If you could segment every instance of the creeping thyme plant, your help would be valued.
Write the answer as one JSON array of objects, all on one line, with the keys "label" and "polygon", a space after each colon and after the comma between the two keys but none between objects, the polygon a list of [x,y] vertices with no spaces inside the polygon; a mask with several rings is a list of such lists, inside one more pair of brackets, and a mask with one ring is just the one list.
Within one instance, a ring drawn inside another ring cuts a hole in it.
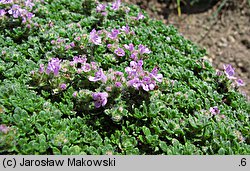
[{"label": "creeping thyme plant", "polygon": [[154,154],[250,154],[250,134],[249,119],[250,105],[246,97],[239,92],[238,87],[244,85],[244,81],[235,76],[234,69],[230,64],[225,64],[224,70],[216,71],[209,62],[203,58],[206,52],[181,36],[173,26],[166,26],[161,22],[150,19],[146,13],[135,6],[130,6],[123,4],[118,0],[108,3],[100,2],[93,0],[0,0],[0,131],[0,154],[7,154]]}]

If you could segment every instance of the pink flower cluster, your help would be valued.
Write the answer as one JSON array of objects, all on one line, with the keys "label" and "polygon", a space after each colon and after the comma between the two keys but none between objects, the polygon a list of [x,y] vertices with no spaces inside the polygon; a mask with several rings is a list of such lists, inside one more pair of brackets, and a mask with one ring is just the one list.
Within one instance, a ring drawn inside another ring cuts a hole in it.
[{"label": "pink flower cluster", "polygon": [[103,4],[99,3],[96,8],[96,12],[99,13],[100,13],[104,16],[106,16],[107,15],[106,6],[107,5]]},{"label": "pink flower cluster", "polygon": [[[99,13],[100,13],[104,16],[106,16],[108,13],[107,6],[108,5],[104,4],[98,2],[96,9],[96,12]],[[119,10],[121,5],[121,0],[115,0],[111,5],[111,9],[115,11]]]},{"label": "pink flower cluster", "polygon": [[123,57],[121,56],[125,56],[125,52],[122,48],[118,48],[116,49],[115,49],[114,53],[118,56]]},{"label": "pink flower cluster", "polygon": [[92,95],[94,102],[96,108],[99,108],[105,106],[107,102],[108,93],[104,92],[96,92],[98,93],[93,93]]},{"label": "pink flower cluster", "polygon": [[[105,38],[104,36],[105,42],[107,38],[112,41],[114,41],[118,42],[119,40],[119,33],[120,35],[123,31],[126,34],[134,34],[134,32],[132,31],[130,31],[130,29],[128,25],[126,25],[119,29],[112,29],[111,32],[109,32],[105,30],[101,30],[97,31],[94,29],[90,32],[89,41],[90,42],[96,45],[101,45],[102,41],[101,35],[103,32],[106,37]],[[111,50],[113,50],[115,54],[119,57],[125,56],[125,52],[123,48],[119,47],[118,48],[116,44],[108,44],[107,47]],[[138,53],[142,55],[142,54],[146,53],[150,53],[150,50],[144,46],[143,45],[139,45],[139,51],[137,51],[133,50],[133,55],[131,56],[137,56]],[[126,49],[126,44],[125,47]],[[134,59],[133,57],[132,59]]]},{"label": "pink flower cluster", "polygon": [[2,124],[0,126],[0,132],[4,132],[2,133],[7,134],[9,130],[9,129],[6,125]]},{"label": "pink flower cluster", "polygon": [[61,67],[60,62],[61,64],[61,60],[60,60],[57,58],[52,58],[49,62],[47,67],[46,71],[45,71],[44,64],[40,64],[40,67],[39,72],[42,73],[44,72],[44,70],[46,74],[49,75],[51,73],[55,74],[54,75],[54,76],[58,76],[59,75],[59,71]]},{"label": "pink flower cluster", "polygon": [[[94,100],[94,104],[96,108],[104,107],[108,101],[108,96],[115,92],[120,92],[128,87],[132,87],[138,90],[142,90],[146,91],[155,90],[157,81],[162,83],[163,75],[158,73],[160,68],[156,67],[150,72],[143,69],[143,55],[151,53],[150,49],[142,44],[136,45],[131,43],[119,47],[119,40],[120,35],[126,36],[130,36],[134,34],[134,33],[128,25],[121,28],[115,28],[109,31],[103,30],[98,31],[94,29],[90,32],[89,36],[83,35],[82,37],[86,38],[87,36],[89,43],[96,45],[100,45],[106,43],[109,50],[114,53],[118,57],[122,57],[126,55],[126,54],[130,54],[130,60],[132,59],[129,66],[125,68],[126,75],[122,72],[111,69],[105,72],[102,68],[98,67],[96,62],[87,62],[87,58],[84,56],[75,56],[72,61],[62,61],[57,58],[52,58],[48,63],[47,69],[41,63],[39,71],[41,73],[45,73],[48,75],[52,73],[56,76],[56,79],[59,79],[58,84],[54,87],[59,87],[60,90],[66,90],[68,83],[76,73],[79,74],[89,81],[94,83],[97,82],[102,85],[96,90],[97,92],[92,93],[92,99]],[[55,45],[59,48],[63,47],[67,39],[58,38],[57,40],[52,40],[51,43]],[[107,5],[103,4],[97,4],[96,12],[104,14],[107,11]],[[115,11],[120,9],[121,4],[120,0],[116,0],[111,6],[108,6],[108,9],[111,9]],[[73,42],[65,46],[66,50],[73,47],[78,46]],[[138,20],[145,18],[140,12],[136,20]],[[81,35],[78,35],[75,39],[76,43],[77,42],[81,41]],[[76,98],[78,95],[78,91],[75,91],[72,96]],[[58,76],[60,70],[63,70],[60,73],[61,78]]]},{"label": "pink flower cluster", "polygon": [[97,31],[94,29],[90,32],[89,40],[91,40],[89,41],[96,45],[100,45],[101,43],[101,38]]},{"label": "pink flower cluster", "polygon": [[127,24],[126,26],[122,26],[122,28],[120,30],[124,32],[126,33],[124,34],[130,34],[130,33],[134,34],[134,32],[131,32],[129,26]]},{"label": "pink flower cluster", "polygon": [[0,0],[0,4],[12,4],[13,2],[13,0]]},{"label": "pink flower cluster", "polygon": [[93,76],[89,76],[89,81],[93,82],[102,81],[104,83],[106,83],[107,79],[107,78],[104,73],[102,69],[99,69],[95,74],[94,78]]},{"label": "pink flower cluster", "polygon": [[124,45],[125,49],[129,50],[131,53],[131,54],[130,58],[136,61],[138,60],[138,57],[140,57],[144,54],[148,54],[152,52],[145,46],[140,44],[138,47],[138,49],[137,51],[132,43],[131,42],[128,46],[127,44]]},{"label": "pink flower cluster", "polygon": [[210,107],[210,110],[209,110],[212,115],[218,115],[220,112],[219,108],[216,106],[212,107]]},{"label": "pink flower cluster", "polygon": [[62,47],[66,50],[68,50],[75,47],[76,46],[75,42],[73,42],[66,44],[66,40],[62,38],[59,37],[57,40],[51,40],[51,44],[56,45],[56,48],[59,49]]},{"label": "pink flower cluster", "polygon": [[121,5],[121,1],[120,0],[116,0],[116,1],[112,3],[112,9],[116,11],[117,9],[118,11]]},{"label": "pink flower cluster", "polygon": [[238,86],[244,86],[245,84],[242,79],[238,79],[234,76],[235,74],[235,68],[233,68],[229,63],[228,65],[224,65],[224,73],[226,74],[227,78],[231,80],[235,80],[235,82],[237,85]]},{"label": "pink flower cluster", "polygon": [[120,31],[117,29],[113,29],[109,34],[108,32],[108,37],[113,40],[116,40],[118,35],[120,34]]},{"label": "pink flower cluster", "polygon": [[[79,74],[83,72],[85,73],[89,73],[91,71],[97,71],[98,69],[97,64],[94,62],[87,63],[89,62],[87,62],[87,58],[84,56],[78,55],[80,56],[75,56],[73,57],[73,61],[70,62],[70,66],[76,68],[77,72],[78,74],[79,72]],[[97,73],[96,75],[98,75]]]},{"label": "pink flower cluster", "polygon": [[145,71],[144,71],[142,67],[143,65],[143,61],[141,60],[137,61],[139,62],[132,61],[130,62],[130,66],[125,68],[126,73],[127,72],[129,81],[128,79],[127,85],[136,88],[134,89],[138,89],[141,87],[144,91],[154,90],[156,86],[156,81],[158,82],[162,82],[163,75],[162,74],[158,74],[158,68],[154,68],[151,72]]},{"label": "pink flower cluster", "polygon": [[121,88],[123,88],[121,87],[125,84],[123,83],[126,83],[126,80],[123,73],[119,71],[114,71],[112,68],[108,70],[107,75],[108,80],[111,85],[109,85],[106,87],[106,91],[110,92],[111,90],[112,92],[112,87]]},{"label": "pink flower cluster", "polygon": [[6,16],[4,15],[7,14],[7,13],[13,17],[14,18],[22,18],[22,23],[29,23],[31,22],[31,18],[34,17],[34,14],[28,11],[27,9],[32,10],[32,9],[35,4],[31,1],[33,0],[27,0],[23,3],[25,4],[18,4],[13,2],[15,1],[11,0],[0,0],[0,4],[7,4],[11,6],[4,8],[6,9],[0,9],[0,17]]}]

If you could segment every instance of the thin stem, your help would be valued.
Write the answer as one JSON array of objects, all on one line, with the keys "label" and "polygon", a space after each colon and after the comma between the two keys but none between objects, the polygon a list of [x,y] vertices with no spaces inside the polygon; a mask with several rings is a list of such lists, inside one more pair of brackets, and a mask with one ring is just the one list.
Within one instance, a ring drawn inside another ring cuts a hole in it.
[{"label": "thin stem", "polygon": [[177,0],[177,5],[178,15],[180,18],[181,14],[180,1],[181,0]]}]

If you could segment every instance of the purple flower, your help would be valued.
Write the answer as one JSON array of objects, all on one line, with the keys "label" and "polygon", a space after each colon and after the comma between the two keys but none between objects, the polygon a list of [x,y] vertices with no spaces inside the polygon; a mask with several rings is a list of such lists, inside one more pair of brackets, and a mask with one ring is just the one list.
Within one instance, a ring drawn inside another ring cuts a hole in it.
[{"label": "purple flower", "polygon": [[108,13],[106,11],[101,13],[103,16],[107,16]]},{"label": "purple flower", "polygon": [[48,64],[48,66],[46,70],[46,73],[49,74],[52,72],[53,72],[56,77],[59,73],[59,70],[61,66],[60,65],[61,60],[60,60],[57,58],[52,58]]},{"label": "purple flower", "polygon": [[129,77],[134,77],[136,74],[137,70],[141,70],[142,69],[138,69],[137,64],[135,61],[131,61],[130,63],[130,67],[126,67],[125,69],[125,73],[126,71],[129,75]]},{"label": "purple flower", "polygon": [[134,51],[134,46],[131,42],[128,46],[127,44],[124,45],[125,49],[129,50],[130,52]]},{"label": "purple flower", "polygon": [[144,53],[148,54],[152,52],[147,48],[147,47],[140,44],[138,48],[140,52],[140,54],[144,54]]},{"label": "purple flower", "polygon": [[56,43],[54,39],[53,41],[52,39],[51,44],[55,44]]},{"label": "purple flower", "polygon": [[114,29],[111,31],[112,32],[108,34],[108,37],[114,40],[116,39],[119,33],[119,30],[118,29]]},{"label": "purple flower", "polygon": [[42,73],[44,72],[44,64],[40,64],[39,72]]},{"label": "purple flower", "polygon": [[127,85],[133,87],[138,90],[141,85],[140,79],[136,77],[132,79],[127,82]]},{"label": "purple flower", "polygon": [[123,73],[119,71],[115,71],[114,75],[119,76],[123,76],[124,74]]},{"label": "purple flower", "polygon": [[141,87],[142,85],[143,90],[147,91],[152,90],[155,88],[155,82],[153,82],[151,78],[147,76],[145,76],[142,80]]},{"label": "purple flower", "polygon": [[26,23],[27,22],[27,18],[26,17],[22,17],[22,23]]},{"label": "purple flower", "polygon": [[86,57],[76,56],[73,57],[73,62],[74,64],[81,63],[81,64],[86,63],[87,59]]},{"label": "purple flower", "polygon": [[104,74],[101,68],[100,70],[95,73],[95,77],[89,76],[89,81],[95,82],[100,80],[105,83],[107,80],[107,78]]},{"label": "purple flower", "polygon": [[53,22],[49,22],[48,26],[49,24],[49,28],[50,26],[51,28],[55,25],[54,24]]},{"label": "purple flower", "polygon": [[93,99],[95,102],[94,103],[96,108],[100,108],[102,105],[102,107],[106,105],[107,101],[108,93],[104,92],[103,93],[101,92],[97,93],[93,93],[92,95]]},{"label": "purple flower", "polygon": [[142,69],[143,64],[143,60],[139,60],[137,63],[138,68]]},{"label": "purple flower", "polygon": [[116,11],[117,10],[120,8],[121,2],[120,0],[115,0],[117,1],[113,2],[112,7],[112,9]]},{"label": "purple flower", "polygon": [[138,58],[137,54],[138,56],[138,52],[136,51],[132,53],[130,57],[132,59],[136,61]]},{"label": "purple flower", "polygon": [[71,42],[70,45],[72,48],[75,47],[75,43],[73,42]]},{"label": "purple flower", "polygon": [[58,37],[57,42],[60,43],[64,42],[64,40],[60,38],[59,39]]},{"label": "purple flower", "polygon": [[128,80],[127,85],[136,88],[134,89],[138,89],[141,87],[143,90],[148,91],[153,90],[156,86],[156,81],[161,82],[162,80],[162,75],[160,74],[158,74],[158,68],[154,68],[150,74],[148,71],[144,71],[142,67],[143,65],[143,61],[141,60],[137,61],[139,62],[131,61],[130,63],[130,67],[126,67],[125,70],[127,72],[129,81]]},{"label": "purple flower", "polygon": [[154,90],[155,86],[155,84],[151,83],[147,84],[143,83],[142,86],[143,90],[147,91]]},{"label": "purple flower", "polygon": [[90,33],[90,41],[96,45],[100,45],[101,43],[101,37],[97,36],[99,35],[97,34],[95,29],[93,29]]},{"label": "purple flower", "polygon": [[224,119],[227,117],[225,115],[221,115],[221,118]]},{"label": "purple flower", "polygon": [[26,16],[27,16],[27,17],[29,21],[32,17],[36,16],[32,13],[28,12]]},{"label": "purple flower", "polygon": [[118,48],[114,51],[117,56],[122,56],[120,57],[125,56],[125,52],[122,48]]},{"label": "purple flower", "polygon": [[81,69],[85,72],[87,72],[91,71],[91,65],[87,63],[85,63],[82,67]]},{"label": "purple flower", "polygon": [[219,76],[223,75],[222,74],[222,72],[220,71],[216,71],[216,75]]},{"label": "purple flower", "polygon": [[138,64],[137,66],[137,62],[133,61],[130,62],[130,67],[134,68],[133,69],[137,68]]},{"label": "purple flower", "polygon": [[0,5],[1,3],[4,4],[8,4],[13,3],[13,0],[0,0]]},{"label": "purple flower", "polygon": [[212,115],[216,115],[220,113],[220,111],[217,106],[213,106],[215,107],[210,107],[210,110],[209,110]]},{"label": "purple flower", "polygon": [[29,73],[32,75],[36,74],[35,73],[35,71],[33,70]]},{"label": "purple flower", "polygon": [[[102,34],[104,32],[103,30],[99,30],[99,31],[97,31],[98,36],[99,35]],[[106,31],[106,30],[105,30]]]},{"label": "purple flower", "polygon": [[65,90],[67,87],[68,86],[64,83],[60,85],[61,90]]},{"label": "purple flower", "polygon": [[109,69],[108,71],[109,75],[108,76],[109,79],[113,84],[114,82],[116,87],[120,87],[122,86],[122,82],[123,84],[126,80],[123,73],[119,71],[114,71],[113,69]]},{"label": "purple flower", "polygon": [[104,4],[98,4],[96,8],[96,12],[101,12],[105,11],[106,7],[106,5]]},{"label": "purple flower", "polygon": [[65,51],[66,50],[70,49],[70,45],[66,45],[65,47]]},{"label": "purple flower", "polygon": [[81,37],[79,36],[75,38],[76,41],[80,41],[81,39]]},{"label": "purple flower", "polygon": [[162,82],[163,76],[162,74],[158,74],[158,67],[154,67],[150,74],[150,76],[154,78],[156,81],[161,82]]},{"label": "purple flower", "polygon": [[97,70],[97,66],[96,62],[92,62],[90,63],[91,65],[91,69],[93,70]]},{"label": "purple flower", "polygon": [[78,93],[77,92],[76,90],[73,94],[73,97],[76,97]]},{"label": "purple flower", "polygon": [[25,26],[29,29],[32,27],[30,26],[32,25],[28,24]]},{"label": "purple flower", "polygon": [[112,87],[111,86],[107,86],[106,89],[106,91],[111,92],[112,91]]},{"label": "purple flower", "polygon": [[21,16],[21,9],[19,5],[14,4],[11,8],[9,11],[8,9],[8,13],[12,15],[13,15],[14,18],[19,18],[17,17]]},{"label": "purple flower", "polygon": [[145,18],[145,16],[140,12],[136,18],[136,20],[139,20]]},{"label": "purple flower", "polygon": [[228,65],[224,65],[224,71],[226,75],[229,79],[235,79],[234,75],[235,73],[234,69],[235,70],[229,63]]},{"label": "purple flower", "polygon": [[6,13],[7,12],[3,9],[0,9],[0,17],[4,16]]},{"label": "purple flower", "polygon": [[117,87],[121,87],[122,85],[122,83],[120,82],[115,82],[115,86]]},{"label": "purple flower", "polygon": [[120,29],[123,31],[127,34],[129,34],[130,30],[129,26],[127,25],[125,26],[124,26]]},{"label": "purple flower", "polygon": [[78,74],[82,73],[82,69],[78,68],[77,71]]},{"label": "purple flower", "polygon": [[33,1],[30,0],[27,0],[23,3],[25,3],[25,6],[30,8],[31,10],[32,8],[35,4],[31,2]]},{"label": "purple flower", "polygon": [[2,132],[6,134],[8,134],[6,133],[10,130],[9,129],[6,125],[2,124],[0,126],[0,132]]},{"label": "purple flower", "polygon": [[245,84],[243,80],[242,79],[238,79],[236,80],[237,86],[244,86]]},{"label": "purple flower", "polygon": [[112,44],[108,44],[107,47],[109,50],[112,46]]}]

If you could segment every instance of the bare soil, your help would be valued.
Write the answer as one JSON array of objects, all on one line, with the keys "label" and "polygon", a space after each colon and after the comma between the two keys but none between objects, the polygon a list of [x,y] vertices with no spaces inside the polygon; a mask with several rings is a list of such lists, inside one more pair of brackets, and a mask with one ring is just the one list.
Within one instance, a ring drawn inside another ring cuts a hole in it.
[{"label": "bare soil", "polygon": [[232,64],[232,66],[236,68],[237,77],[243,79],[246,84],[240,91],[250,97],[250,4],[248,4],[247,0],[202,0],[198,3],[193,5],[189,4],[189,0],[185,0],[186,4],[181,4],[181,16],[178,17],[176,0],[122,0],[123,2],[137,4],[143,9],[147,11],[152,18],[159,19],[163,21],[167,25],[171,24],[175,26],[183,36],[199,45],[207,50],[207,54],[206,58],[211,61],[215,68],[222,70],[224,64]]}]

